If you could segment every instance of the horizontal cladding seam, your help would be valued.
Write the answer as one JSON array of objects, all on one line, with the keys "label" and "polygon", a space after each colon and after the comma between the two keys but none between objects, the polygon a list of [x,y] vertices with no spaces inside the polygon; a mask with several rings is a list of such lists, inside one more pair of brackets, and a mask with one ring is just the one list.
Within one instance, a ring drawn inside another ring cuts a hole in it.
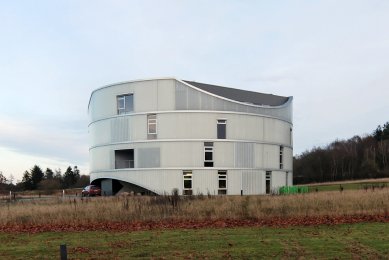
[{"label": "horizontal cladding seam", "polygon": [[109,143],[97,145],[95,145],[89,148],[89,152],[90,151],[95,148],[110,146],[120,145],[125,144],[131,144],[146,143],[173,142],[171,143],[180,142],[213,142],[244,143],[265,144],[265,145],[282,146],[288,148],[293,149],[293,146],[285,144],[280,143],[266,142],[247,140],[240,140],[218,139],[155,139],[153,140],[147,140],[131,141],[123,142]]},{"label": "horizontal cladding seam", "polygon": [[115,118],[126,117],[141,115],[154,114],[185,113],[203,113],[224,114],[232,114],[243,115],[261,117],[269,118],[279,120],[288,123],[292,126],[293,126],[293,122],[284,119],[272,116],[259,114],[251,113],[240,112],[228,111],[224,111],[202,110],[173,110],[171,111],[154,111],[142,112],[125,114],[109,116],[94,120],[88,124],[88,127],[95,123]]},{"label": "horizontal cladding seam", "polygon": [[169,167],[165,167],[163,168],[133,168],[119,169],[99,170],[91,171],[90,174],[102,173],[109,172],[116,172],[137,171],[153,171],[172,170],[176,170],[180,171],[185,170],[190,170],[194,171],[201,170],[215,171],[222,170],[247,170],[264,171],[285,172],[292,173],[292,169],[288,170],[289,169],[269,168],[246,168],[218,167],[211,167],[207,168],[195,167],[175,167],[167,168]]}]

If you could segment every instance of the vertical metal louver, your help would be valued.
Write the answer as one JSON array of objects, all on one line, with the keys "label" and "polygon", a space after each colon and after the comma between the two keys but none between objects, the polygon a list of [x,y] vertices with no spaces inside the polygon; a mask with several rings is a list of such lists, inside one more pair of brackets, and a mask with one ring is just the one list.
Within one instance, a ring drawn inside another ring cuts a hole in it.
[{"label": "vertical metal louver", "polygon": [[235,143],[235,167],[242,168],[253,168],[254,166],[254,144],[252,143]]},{"label": "vertical metal louver", "polygon": [[154,147],[152,148],[140,148],[136,151],[138,151],[138,164],[137,164],[139,168],[153,168],[160,167],[160,148],[158,147]]},{"label": "vertical metal louver", "polygon": [[262,176],[261,172],[257,171],[242,171],[242,185],[243,195],[248,195],[257,194],[261,193],[262,187]]},{"label": "vertical metal louver", "polygon": [[121,142],[128,141],[129,139],[129,120],[131,119],[124,117],[118,117],[120,118],[115,118],[111,120],[111,136],[112,142]]}]

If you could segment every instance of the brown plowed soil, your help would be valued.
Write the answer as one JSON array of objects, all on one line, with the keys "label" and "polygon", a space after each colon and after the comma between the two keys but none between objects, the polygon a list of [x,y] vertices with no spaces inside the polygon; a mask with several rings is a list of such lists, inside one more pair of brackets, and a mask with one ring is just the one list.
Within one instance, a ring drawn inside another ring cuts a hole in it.
[{"label": "brown plowed soil", "polygon": [[51,232],[66,232],[89,231],[104,231],[123,232],[162,229],[189,229],[212,228],[254,227],[279,227],[302,226],[328,225],[347,224],[370,222],[382,222],[389,223],[389,216],[371,215],[349,215],[345,216],[321,216],[299,217],[288,218],[278,217],[266,219],[229,219],[207,220],[176,220],[150,221],[140,222],[142,221],[128,222],[99,222],[83,224],[71,224],[67,223],[61,224],[12,224],[0,226],[0,232],[12,233],[19,232],[28,233]]}]

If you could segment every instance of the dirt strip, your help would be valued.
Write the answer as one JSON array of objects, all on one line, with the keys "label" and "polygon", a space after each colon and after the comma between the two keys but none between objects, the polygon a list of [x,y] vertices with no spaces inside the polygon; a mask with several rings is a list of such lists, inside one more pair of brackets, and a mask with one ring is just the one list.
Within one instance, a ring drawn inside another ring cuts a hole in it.
[{"label": "dirt strip", "polygon": [[229,219],[207,220],[173,220],[151,221],[117,222],[100,222],[77,224],[62,223],[54,224],[12,224],[0,226],[0,232],[11,233],[28,233],[51,232],[66,232],[89,231],[104,231],[121,232],[164,229],[189,229],[212,228],[254,227],[280,227],[303,226],[328,225],[346,224],[370,222],[380,222],[389,223],[389,216],[371,215],[349,215],[345,216],[321,216],[299,217],[288,218],[276,217],[269,219]]}]

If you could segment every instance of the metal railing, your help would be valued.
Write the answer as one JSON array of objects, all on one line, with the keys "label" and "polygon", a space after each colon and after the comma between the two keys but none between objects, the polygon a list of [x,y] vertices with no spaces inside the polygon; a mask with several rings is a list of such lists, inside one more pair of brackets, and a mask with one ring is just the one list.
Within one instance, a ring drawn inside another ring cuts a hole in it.
[{"label": "metal railing", "polygon": [[130,168],[134,168],[134,160],[116,160],[115,163],[115,169],[121,169]]}]

